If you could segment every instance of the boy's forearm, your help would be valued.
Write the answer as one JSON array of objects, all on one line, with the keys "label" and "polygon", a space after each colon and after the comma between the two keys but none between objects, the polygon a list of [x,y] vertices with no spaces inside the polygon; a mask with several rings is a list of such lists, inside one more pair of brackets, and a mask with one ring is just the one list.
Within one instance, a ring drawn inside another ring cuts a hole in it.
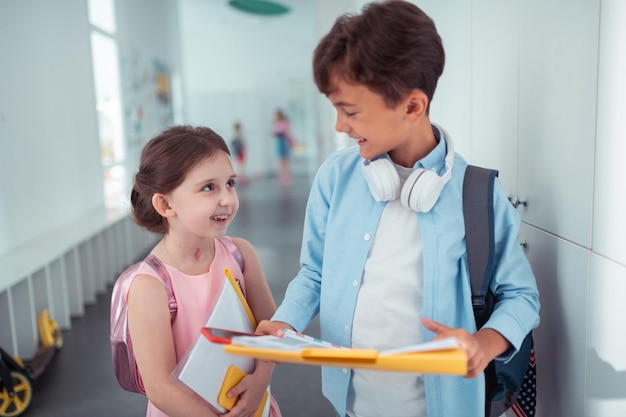
[{"label": "boy's forearm", "polygon": [[490,359],[491,360],[501,355],[511,348],[510,342],[499,332],[491,328],[483,328],[474,335],[478,338],[480,344],[484,349]]}]

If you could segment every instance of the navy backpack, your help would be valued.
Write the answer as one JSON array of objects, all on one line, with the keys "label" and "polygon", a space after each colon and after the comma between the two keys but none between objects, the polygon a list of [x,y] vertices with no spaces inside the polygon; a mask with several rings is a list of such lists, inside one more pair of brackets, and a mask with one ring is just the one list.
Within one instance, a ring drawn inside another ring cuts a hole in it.
[{"label": "navy backpack", "polygon": [[[463,183],[463,202],[469,270],[472,293],[472,301],[477,329],[481,328],[489,318],[495,305],[495,296],[489,289],[490,283],[494,268],[494,222],[493,191],[495,178],[499,172],[494,170],[468,165]],[[531,331],[526,337],[518,353],[508,363],[493,360],[485,370],[486,390],[486,417],[497,417],[509,409],[518,417],[530,417],[535,415],[536,401],[536,381],[534,345]]]}]

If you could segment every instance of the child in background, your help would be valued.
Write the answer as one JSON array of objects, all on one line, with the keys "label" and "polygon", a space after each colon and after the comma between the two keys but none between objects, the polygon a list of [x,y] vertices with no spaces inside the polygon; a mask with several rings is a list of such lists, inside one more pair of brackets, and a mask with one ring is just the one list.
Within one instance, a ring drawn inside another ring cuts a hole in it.
[{"label": "child in background", "polygon": [[242,185],[246,184],[248,180],[245,173],[245,168],[247,153],[247,148],[243,136],[241,123],[237,121],[234,125],[234,133],[232,143],[232,148],[235,158],[237,165],[238,182]]},{"label": "child in background", "polygon": [[482,329],[476,329],[471,298],[462,205],[462,185],[467,162],[454,151],[451,136],[430,120],[429,111],[438,80],[444,69],[444,48],[433,21],[418,7],[406,1],[393,0],[366,4],[361,14],[340,16],[314,52],[313,69],[316,84],[337,110],[336,129],[349,135],[358,145],[334,152],[319,168],[311,189],[306,209],[299,274],[293,279],[272,321],[260,322],[257,332],[281,336],[283,327],[303,331],[319,312],[322,339],[347,347],[387,349],[455,336],[469,358],[467,376],[427,375],[322,367],[322,389],[340,417],[390,416],[397,417],[479,417],[485,414],[484,370],[492,359],[506,360],[515,355],[527,333],[539,324],[539,299],[534,275],[517,239],[521,219],[497,181],[493,193],[495,233],[495,273],[490,287],[496,298],[495,311]]},{"label": "child in background", "polygon": [[[168,129],[145,144],[131,194],[133,217],[137,224],[163,237],[151,251],[166,267],[170,275],[178,306],[177,316],[172,324],[165,288],[154,275],[154,271],[145,263],[140,266],[128,292],[128,324],[134,352],[148,398],[147,417],[178,416],[215,416],[219,415],[206,402],[181,386],[170,376],[176,365],[196,340],[211,311],[211,287],[222,280],[224,268],[228,266],[241,284],[253,314],[257,320],[270,318],[275,310],[275,305],[256,252],[249,242],[240,238],[231,238],[243,255],[245,267],[243,273],[230,251],[217,238],[224,236],[238,209],[239,203],[235,187],[236,181],[227,146],[223,139],[208,127],[177,126]],[[235,406],[224,416],[253,416],[270,381],[274,364],[257,360],[255,370],[230,391],[230,396],[239,398]],[[271,416],[276,417],[281,414],[272,398]]]},{"label": "child in background", "polygon": [[282,110],[277,110],[275,114],[274,124],[273,127],[276,140],[277,150],[279,161],[279,182],[283,185],[288,185],[292,181],[289,164],[290,162],[291,150],[295,144],[293,137],[290,130],[290,125],[287,117]]}]

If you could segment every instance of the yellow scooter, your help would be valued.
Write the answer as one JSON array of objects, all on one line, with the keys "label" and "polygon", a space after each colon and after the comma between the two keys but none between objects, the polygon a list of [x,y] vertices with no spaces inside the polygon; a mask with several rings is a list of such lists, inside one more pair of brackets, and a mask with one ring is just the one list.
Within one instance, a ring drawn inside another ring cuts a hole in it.
[{"label": "yellow scooter", "polygon": [[0,348],[0,416],[7,417],[21,416],[27,410],[31,403],[32,399],[32,380],[28,371],[20,362],[10,356],[7,352]]},{"label": "yellow scooter", "polygon": [[21,358],[14,358],[0,347],[0,417],[15,417],[23,415],[31,405],[33,394],[33,383],[43,372],[56,352],[63,344],[62,335],[56,322],[49,314],[49,310],[45,309],[38,314],[38,326],[40,341],[39,348],[32,360],[22,362]]}]

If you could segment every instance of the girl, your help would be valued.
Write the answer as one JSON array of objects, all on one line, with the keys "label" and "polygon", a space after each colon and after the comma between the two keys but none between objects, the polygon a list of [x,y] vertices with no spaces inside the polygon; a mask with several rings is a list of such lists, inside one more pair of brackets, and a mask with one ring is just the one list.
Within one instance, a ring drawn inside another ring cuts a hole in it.
[{"label": "girl", "polygon": [[[243,255],[245,267],[243,274],[231,253],[217,238],[224,236],[238,209],[238,199],[235,187],[236,177],[231,162],[228,147],[222,138],[209,128],[184,126],[171,127],[147,143],[142,152],[139,171],[136,175],[131,195],[132,212],[135,222],[150,231],[164,236],[150,252],[161,260],[169,272],[178,304],[176,319],[171,323],[165,288],[146,264],[141,266],[130,287],[128,294],[128,323],[134,351],[149,402],[147,412],[148,417],[183,416],[215,416],[219,414],[203,400],[180,385],[170,376],[177,363],[192,345],[210,313],[209,296],[212,286],[221,281],[225,267],[229,267],[240,283],[256,320],[270,319],[276,308],[257,254],[249,242],[240,238],[232,239]],[[240,396],[237,403],[225,417],[253,416],[271,379],[273,364],[257,360],[255,370],[229,392],[230,397]],[[272,402],[272,417],[280,416],[276,403]]]},{"label": "girl", "polygon": [[275,114],[274,127],[274,134],[277,141],[277,150],[279,161],[279,182],[283,185],[288,185],[292,182],[289,166],[291,148],[296,144],[290,131],[290,125],[286,115],[284,114],[282,110],[277,110]]}]

